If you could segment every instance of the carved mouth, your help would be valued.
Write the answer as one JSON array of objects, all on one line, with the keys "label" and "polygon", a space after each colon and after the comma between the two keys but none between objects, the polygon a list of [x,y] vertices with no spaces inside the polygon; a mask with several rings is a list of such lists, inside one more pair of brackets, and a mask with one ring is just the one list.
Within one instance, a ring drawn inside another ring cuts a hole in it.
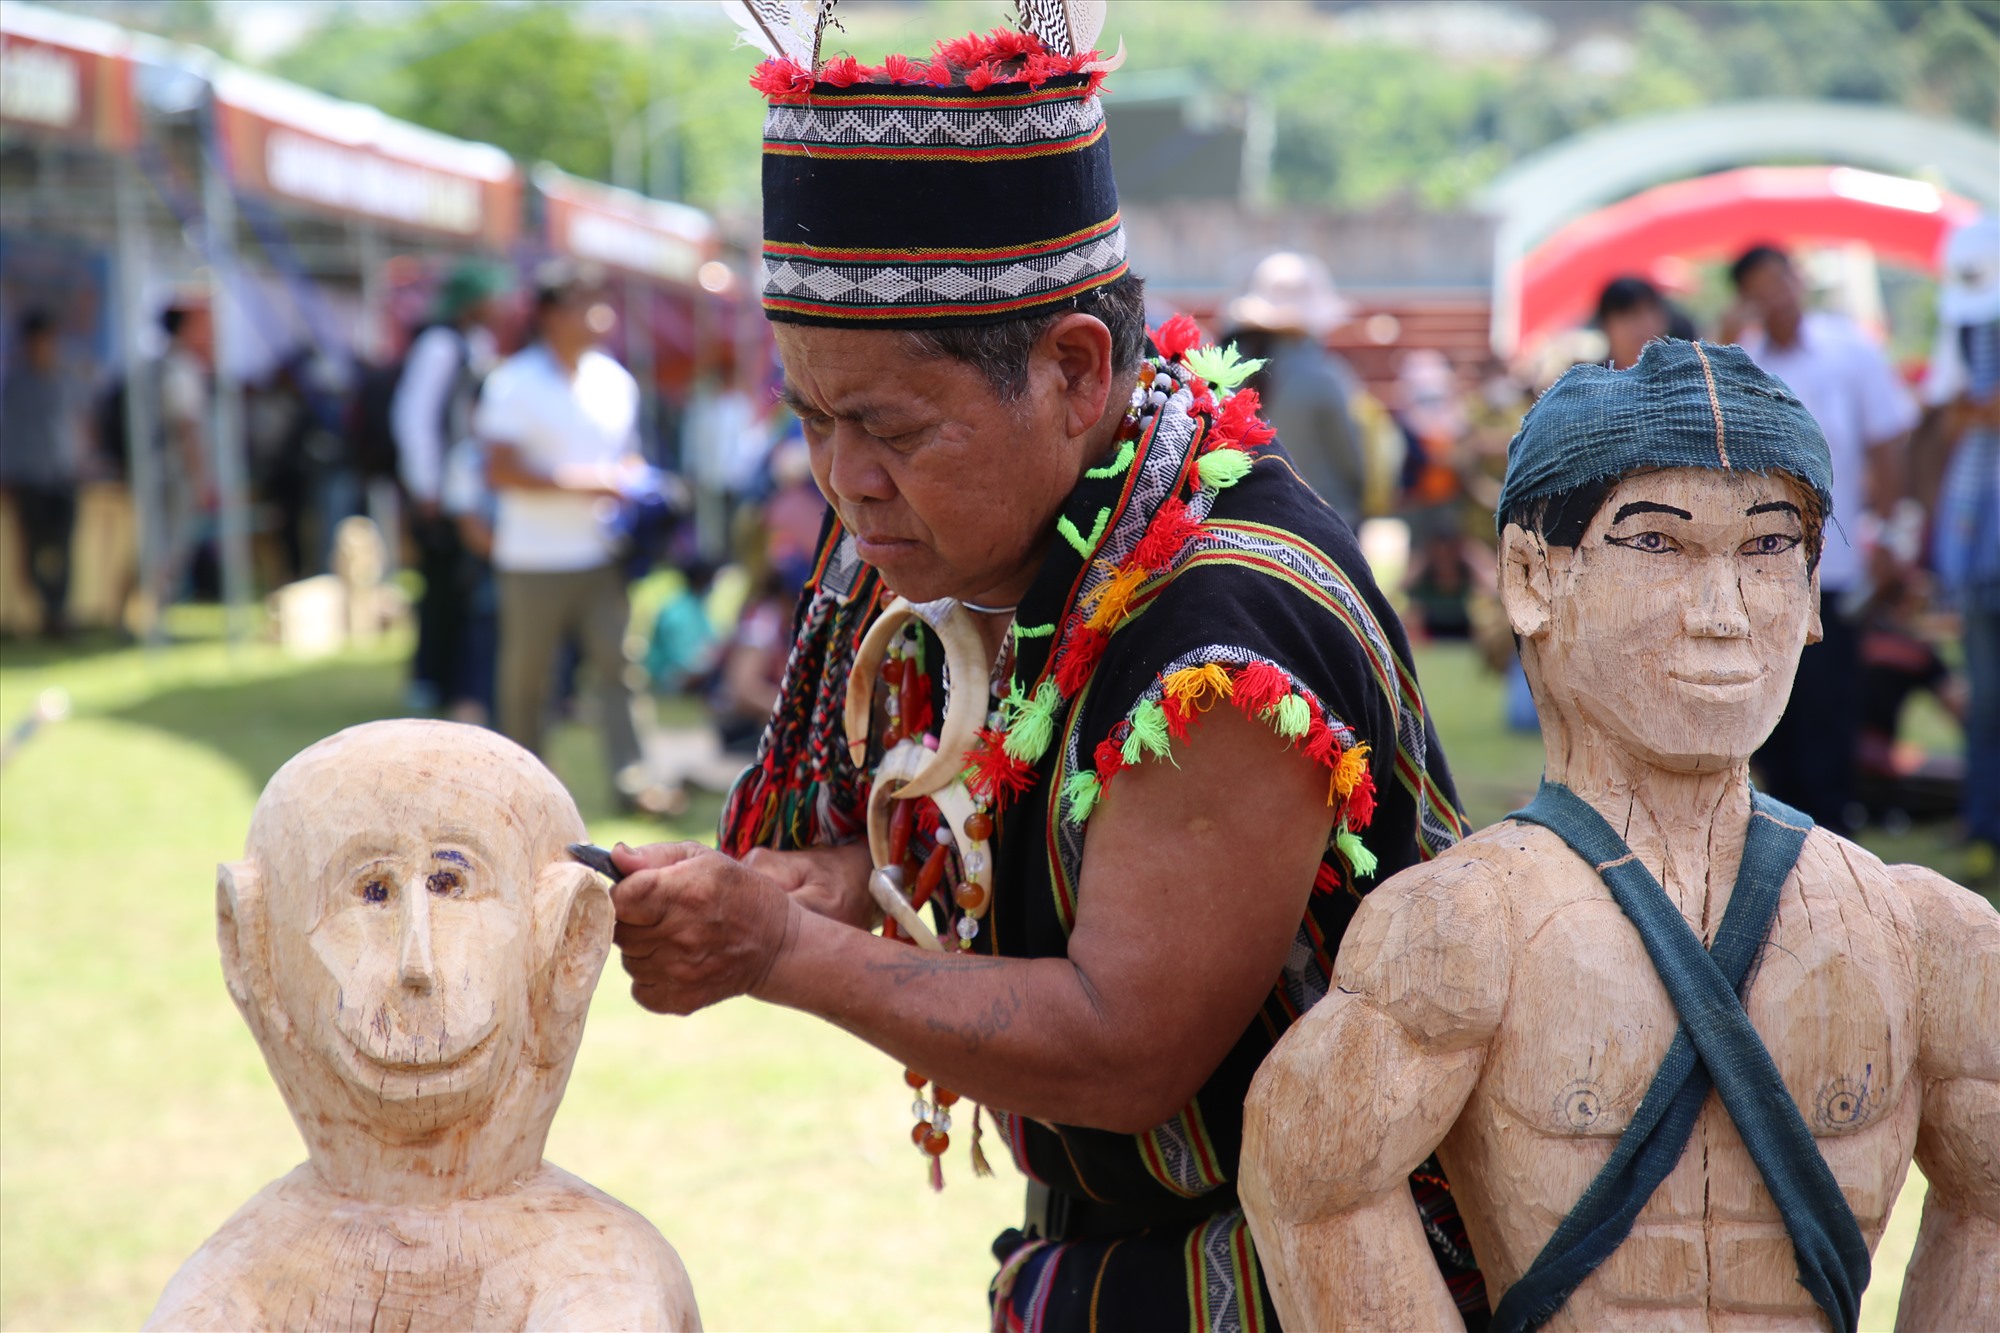
[{"label": "carved mouth", "polygon": [[1702,685],[1728,685],[1753,683],[1765,674],[1760,670],[1753,668],[1718,668],[1671,672],[1674,678],[1688,683]]},{"label": "carved mouth", "polygon": [[342,1038],[362,1063],[373,1069],[400,1075],[436,1075],[466,1064],[489,1047],[498,1024],[491,1024],[472,1044],[446,1057],[423,1060],[388,1059],[378,1055],[343,1034]]}]

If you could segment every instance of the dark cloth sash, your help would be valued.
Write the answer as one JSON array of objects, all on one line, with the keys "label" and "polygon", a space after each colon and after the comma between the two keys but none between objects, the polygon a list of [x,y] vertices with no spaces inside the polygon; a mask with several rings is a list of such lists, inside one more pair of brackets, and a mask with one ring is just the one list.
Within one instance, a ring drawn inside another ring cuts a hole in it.
[{"label": "dark cloth sash", "polygon": [[1837,1329],[1853,1333],[1870,1272],[1869,1252],[1850,1208],[1740,1001],[1746,977],[1770,930],[1781,888],[1796,862],[1813,821],[1784,804],[1757,792],[1736,883],[1711,949],[1707,951],[1659,884],[1600,814],[1565,786],[1544,782],[1530,806],[1507,817],[1548,828],[1595,868],[1639,934],[1681,1021],[1677,1032],[1639,1107],[1609,1159],[1529,1268],[1501,1298],[1491,1327],[1516,1333],[1540,1327],[1627,1237],[1641,1208],[1681,1158],[1712,1082],[1773,1198],[1794,1245],[1800,1280]]}]

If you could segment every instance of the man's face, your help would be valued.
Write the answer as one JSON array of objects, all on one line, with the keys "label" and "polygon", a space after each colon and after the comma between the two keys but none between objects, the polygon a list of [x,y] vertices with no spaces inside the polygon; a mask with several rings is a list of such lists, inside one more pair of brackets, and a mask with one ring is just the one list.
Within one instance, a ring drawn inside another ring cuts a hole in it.
[{"label": "man's face", "polygon": [[1668,323],[1665,307],[1655,304],[1642,304],[1605,318],[1603,328],[1608,344],[1608,353],[1615,369],[1625,369],[1635,364],[1647,343],[1666,334]]},{"label": "man's face", "polygon": [[801,418],[816,483],[858,545],[859,554],[899,594],[919,602],[949,596],[973,600],[1018,597],[1037,563],[1062,503],[1078,479],[1080,449],[1068,435],[1060,377],[1031,370],[1028,389],[1016,399],[1004,401],[976,368],[947,358],[919,355],[898,332],[777,326],[775,331],[786,374],[786,397]]},{"label": "man's face", "polygon": [[442,782],[380,799],[378,808],[296,848],[296,866],[264,864],[271,881],[271,950],[277,999],[297,1029],[308,1034],[326,1069],[369,1098],[386,1105],[422,1103],[429,1118],[444,1122],[484,1106],[513,1073],[526,1036],[533,937],[531,898],[535,867],[517,820],[497,796]]},{"label": "man's face", "polygon": [[46,374],[56,370],[59,360],[57,336],[53,329],[42,329],[27,339],[24,346],[25,359],[29,367],[37,373]]},{"label": "man's face", "polygon": [[1787,259],[1770,259],[1756,265],[1744,275],[1740,291],[1743,301],[1758,313],[1768,330],[1787,331],[1801,318],[1804,306],[1804,289],[1796,270]]},{"label": "man's face", "polygon": [[1771,732],[1787,702],[1800,652],[1815,624],[1817,589],[1808,568],[1799,491],[1783,478],[1697,469],[1672,469],[1627,478],[1615,487],[1573,550],[1551,547],[1550,632],[1535,641],[1545,707],[1577,715],[1646,762],[1681,771],[1709,771],[1747,759]]}]

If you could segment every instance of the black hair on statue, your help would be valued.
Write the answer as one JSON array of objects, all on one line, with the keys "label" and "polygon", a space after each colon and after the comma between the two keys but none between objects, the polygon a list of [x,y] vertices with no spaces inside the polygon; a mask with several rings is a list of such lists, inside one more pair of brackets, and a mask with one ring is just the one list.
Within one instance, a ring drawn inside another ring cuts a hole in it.
[{"label": "black hair on statue", "polygon": [[1513,506],[1504,516],[1503,526],[1518,526],[1539,536],[1549,545],[1572,548],[1578,546],[1591,521],[1621,478],[1613,476],[1588,482],[1566,491],[1525,500]]},{"label": "black hair on statue", "polygon": [[[1522,501],[1512,506],[1503,516],[1502,531],[1507,526],[1517,526],[1540,537],[1547,545],[1574,549],[1613,490],[1625,477],[1614,476],[1586,482],[1569,490]],[[1823,547],[1826,513],[1813,487],[1781,473],[1795,482],[1809,569],[1817,567]]]}]

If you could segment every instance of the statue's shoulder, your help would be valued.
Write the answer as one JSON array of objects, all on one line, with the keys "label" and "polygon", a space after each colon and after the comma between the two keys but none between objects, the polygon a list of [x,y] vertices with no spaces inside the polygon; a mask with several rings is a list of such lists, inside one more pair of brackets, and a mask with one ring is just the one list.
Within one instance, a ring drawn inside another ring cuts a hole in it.
[{"label": "statue's shoulder", "polygon": [[534,1178],[514,1196],[517,1203],[536,1213],[564,1213],[567,1225],[548,1228],[531,1267],[568,1276],[537,1288],[527,1318],[530,1327],[661,1328],[675,1330],[699,1330],[700,1321],[689,1279],[681,1259],[659,1230],[640,1213],[580,1178],[546,1162]]},{"label": "statue's shoulder", "polygon": [[635,1268],[649,1272],[666,1270],[684,1277],[684,1270],[676,1252],[653,1223],[634,1209],[594,1185],[546,1161],[537,1174],[514,1196],[518,1207],[542,1216],[560,1214],[570,1221],[555,1232],[574,1236],[573,1243],[592,1250],[609,1252],[634,1262]]},{"label": "statue's shoulder", "polygon": [[302,1191],[309,1189],[309,1168],[303,1164],[287,1175],[271,1182],[240,1207],[175,1273],[143,1327],[152,1330],[236,1330],[269,1326],[272,1322],[257,1297],[269,1287],[263,1279],[274,1257],[287,1251],[297,1238]]},{"label": "statue's shoulder", "polygon": [[1474,835],[1428,861],[1404,869],[1367,894],[1347,929],[1336,962],[1336,979],[1341,990],[1366,996],[1424,1041],[1477,1040],[1494,1028],[1504,1007],[1515,937],[1506,860]]}]

